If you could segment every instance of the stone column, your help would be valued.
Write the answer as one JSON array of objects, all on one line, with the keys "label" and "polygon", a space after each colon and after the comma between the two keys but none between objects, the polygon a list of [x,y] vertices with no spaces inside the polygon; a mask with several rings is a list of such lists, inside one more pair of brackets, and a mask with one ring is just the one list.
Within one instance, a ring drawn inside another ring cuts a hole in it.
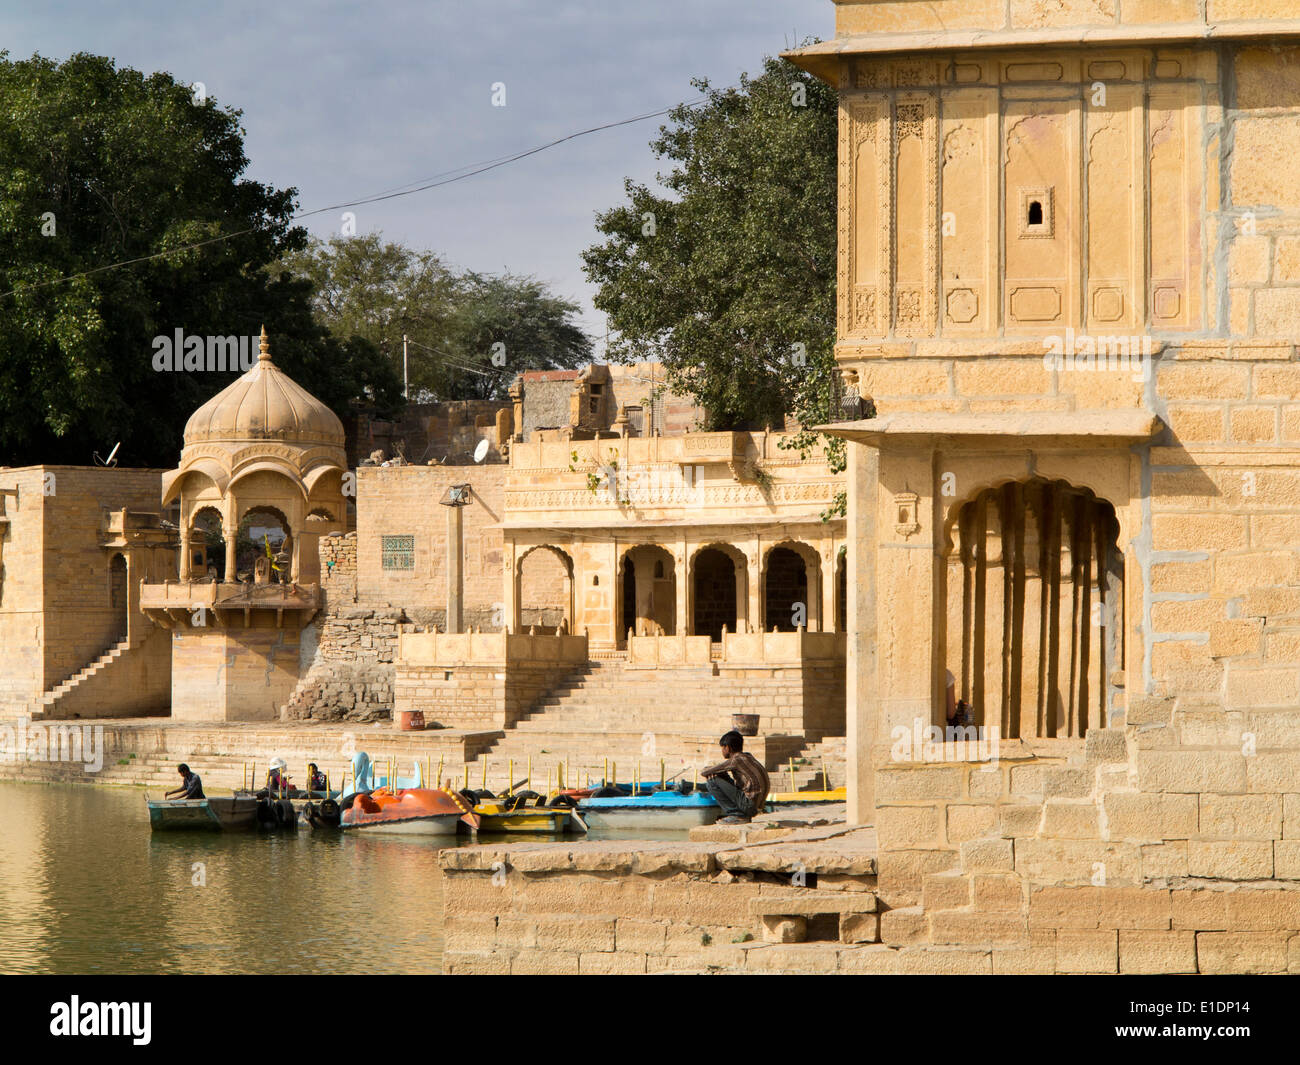
[{"label": "stone column", "polygon": [[820,575],[820,556],[816,563],[806,558],[804,558],[806,591],[808,601],[806,605],[806,630],[810,632],[821,632],[824,606],[820,589],[821,584]]},{"label": "stone column", "polygon": [[233,582],[237,580],[236,565],[236,541],[238,529],[238,521],[232,516],[238,513],[233,499],[230,499],[230,514],[223,523],[223,534],[225,538],[226,557],[225,572],[225,582]]},{"label": "stone column", "polygon": [[517,571],[517,545],[512,536],[507,536],[503,545],[503,585],[504,599],[502,615],[504,623],[511,633],[520,632],[519,601],[519,589]]},{"label": "stone column", "polygon": [[[854,591],[846,606],[847,642],[846,699],[847,820],[851,824],[874,824],[874,782],[872,757],[879,693],[877,686],[876,547],[879,480],[879,451],[857,443],[847,442],[847,586]],[[751,574],[756,573],[757,555],[751,563]]]},{"label": "stone column", "polygon": [[764,624],[762,594],[762,552],[760,539],[756,534],[752,540],[748,563],[748,600],[747,619],[750,632],[763,631]]},{"label": "stone column", "polygon": [[690,633],[689,617],[690,589],[689,559],[686,541],[683,537],[674,558],[674,578],[676,597],[676,603],[674,635],[681,637]]},{"label": "stone column", "polygon": [[192,548],[190,536],[191,528],[188,520],[182,520],[180,534],[180,555],[179,578],[182,583],[191,579],[192,560],[191,556]]},{"label": "stone column", "polygon": [[748,560],[742,555],[743,562],[734,562],[735,578],[736,618],[733,632],[742,632],[746,631],[748,619]]},{"label": "stone column", "polygon": [[829,552],[821,556],[821,623],[819,632],[836,632],[836,559],[833,539],[829,547]]},{"label": "stone column", "polygon": [[447,531],[446,535],[447,553],[447,593],[446,632],[451,633],[460,633],[463,628],[463,523],[462,506],[447,506]]}]

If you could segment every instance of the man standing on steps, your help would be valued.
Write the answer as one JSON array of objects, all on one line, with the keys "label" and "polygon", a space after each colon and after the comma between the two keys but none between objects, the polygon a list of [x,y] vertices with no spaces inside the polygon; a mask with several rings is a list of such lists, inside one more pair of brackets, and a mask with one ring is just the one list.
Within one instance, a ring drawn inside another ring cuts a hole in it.
[{"label": "man standing on steps", "polygon": [[770,789],[769,777],[763,765],[751,755],[743,751],[743,737],[733,729],[719,740],[723,761],[700,771],[709,791],[722,809],[724,816],[717,823],[728,824],[748,823],[763,807]]}]

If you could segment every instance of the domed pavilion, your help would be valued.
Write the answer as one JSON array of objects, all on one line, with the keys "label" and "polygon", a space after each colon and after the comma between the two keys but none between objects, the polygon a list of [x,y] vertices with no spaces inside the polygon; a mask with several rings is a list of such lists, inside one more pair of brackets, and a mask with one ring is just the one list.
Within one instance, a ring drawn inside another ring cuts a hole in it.
[{"label": "domed pavilion", "polygon": [[257,364],[195,411],[186,424],[180,465],[163,476],[162,504],[179,503],[180,550],[179,580],[142,587],[141,609],[172,632],[172,717],[196,720],[266,720],[275,718],[298,680],[300,633],[321,607],[319,537],[348,528],[343,482],[346,469],[345,434],[340,418],[273,364],[264,328]]}]

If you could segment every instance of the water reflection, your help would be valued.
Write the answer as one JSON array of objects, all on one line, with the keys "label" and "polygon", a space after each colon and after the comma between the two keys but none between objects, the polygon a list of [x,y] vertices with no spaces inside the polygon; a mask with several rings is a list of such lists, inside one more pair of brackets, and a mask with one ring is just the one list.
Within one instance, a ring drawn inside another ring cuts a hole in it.
[{"label": "water reflection", "polygon": [[[314,833],[151,833],[140,790],[0,782],[0,973],[194,973],[215,974],[438,973],[442,965],[442,880],[436,853],[452,841]],[[489,837],[483,842],[540,841],[546,836]],[[642,832],[638,839],[681,840],[683,834]],[[570,846],[582,846],[581,837],[567,837]]]}]

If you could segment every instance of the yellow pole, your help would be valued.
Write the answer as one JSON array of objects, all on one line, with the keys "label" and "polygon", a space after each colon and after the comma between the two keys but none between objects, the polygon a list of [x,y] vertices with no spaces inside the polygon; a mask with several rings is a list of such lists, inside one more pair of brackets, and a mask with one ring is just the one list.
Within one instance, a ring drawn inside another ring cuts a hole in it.
[{"label": "yellow pole", "polygon": [[444,760],[444,756],[440,755],[438,774],[438,786],[442,788],[442,777]]},{"label": "yellow pole", "polygon": [[788,773],[790,784],[790,790],[792,793],[795,791],[794,772],[793,757],[791,757],[788,764]]},{"label": "yellow pole", "polygon": [[604,761],[604,773],[603,784],[608,785],[609,781],[609,760],[607,756]]},{"label": "yellow pole", "polygon": [[695,765],[692,767],[693,771],[693,790],[698,790],[698,767],[699,766]]},{"label": "yellow pole", "polygon": [[633,796],[638,795],[640,791],[641,781],[641,770],[639,758],[637,759],[635,763],[635,777],[633,785]]},{"label": "yellow pole", "polygon": [[508,779],[506,787],[503,793],[503,796],[510,794],[513,788],[513,757],[508,760]]},{"label": "yellow pole", "polygon": [[530,790],[531,788],[531,773],[532,757],[530,753],[528,757],[527,766],[527,775],[525,787]]},{"label": "yellow pole", "polygon": [[481,788],[486,791],[488,766],[486,754],[484,755],[482,769]]},{"label": "yellow pole", "polygon": [[665,760],[661,758],[661,770],[660,787],[662,791],[666,786],[666,775]]},{"label": "yellow pole", "polygon": [[569,758],[566,754],[565,762],[564,779],[566,786],[571,786],[571,780]]},{"label": "yellow pole", "polygon": [[616,785],[617,783],[617,764],[615,760],[612,764],[613,783]]},{"label": "yellow pole", "polygon": [[832,790],[827,773],[824,757],[821,760],[822,773],[823,789],[827,791]]}]

